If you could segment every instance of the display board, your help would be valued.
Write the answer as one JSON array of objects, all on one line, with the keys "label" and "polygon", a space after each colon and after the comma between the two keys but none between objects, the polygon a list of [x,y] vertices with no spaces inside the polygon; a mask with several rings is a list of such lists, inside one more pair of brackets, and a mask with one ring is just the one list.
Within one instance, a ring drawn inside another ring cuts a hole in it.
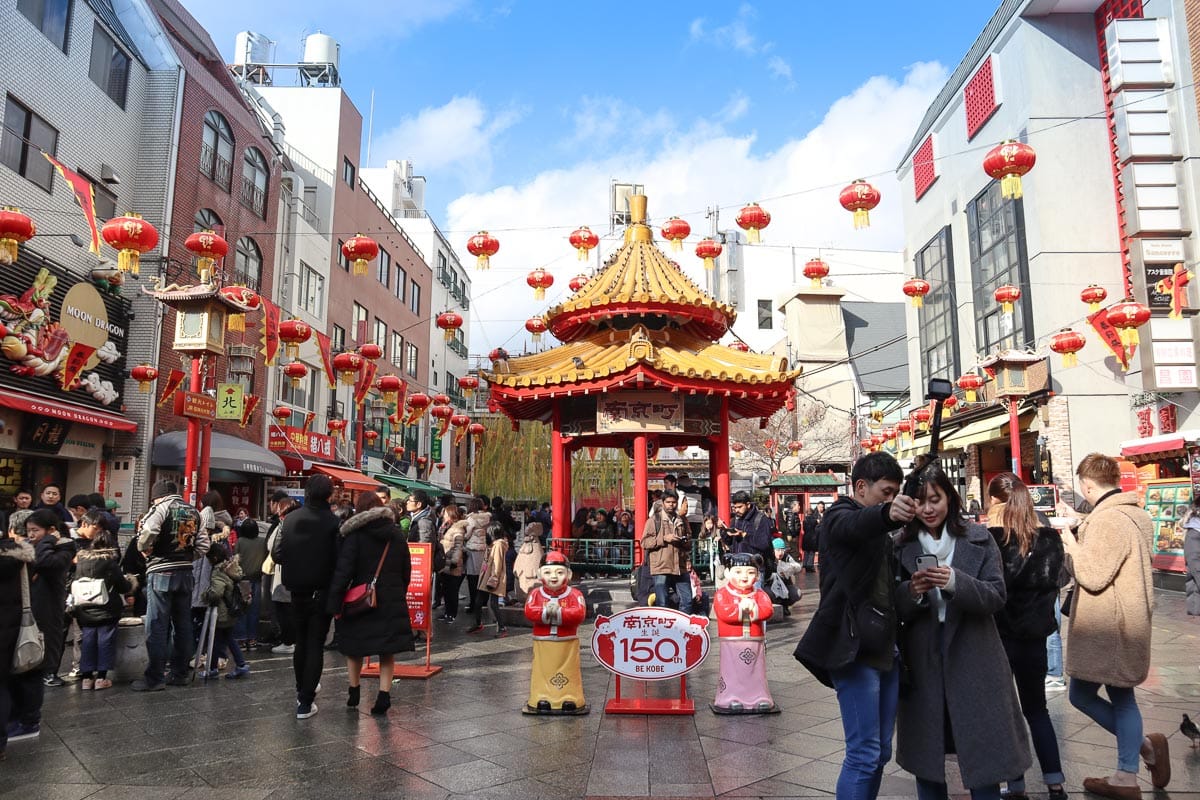
[{"label": "display board", "polygon": [[1182,521],[1192,501],[1193,493],[1192,482],[1188,477],[1147,481],[1143,496],[1143,505],[1153,523],[1152,562],[1154,569],[1180,573],[1185,573],[1183,553],[1184,532],[1182,526]]}]

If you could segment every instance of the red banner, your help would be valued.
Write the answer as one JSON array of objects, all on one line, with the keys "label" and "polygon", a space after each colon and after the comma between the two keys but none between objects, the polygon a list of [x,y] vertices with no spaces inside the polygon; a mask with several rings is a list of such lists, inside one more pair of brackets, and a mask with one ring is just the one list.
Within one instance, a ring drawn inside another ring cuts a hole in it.
[{"label": "red banner", "polygon": [[316,458],[322,460],[331,460],[336,455],[332,437],[290,426],[282,427],[273,423],[269,426],[268,437],[268,449],[277,452],[298,455],[304,458]]},{"label": "red banner", "polygon": [[364,360],[363,366],[359,373],[358,379],[355,387],[354,400],[356,405],[361,404],[364,400],[367,394],[374,382],[377,371],[377,366],[374,361]]},{"label": "red banner", "polygon": [[75,342],[71,346],[64,360],[60,374],[60,385],[63,390],[69,390],[73,388],[82,370],[97,348],[94,346],[79,342]]},{"label": "red banner", "polygon": [[244,396],[244,407],[240,425],[241,428],[246,428],[253,413],[259,404],[261,399],[259,396],[251,395]]},{"label": "red banner", "polygon": [[406,597],[410,620],[413,631],[424,631],[428,635],[431,629],[432,571],[432,559],[431,544],[408,544],[411,563],[411,573]]},{"label": "red banner", "polygon": [[317,341],[318,348],[321,356],[325,375],[327,379],[328,388],[332,389],[336,389],[336,376],[332,366],[331,342],[330,337],[324,334],[314,331],[313,333]]},{"label": "red banner", "polygon": [[1086,317],[1089,323],[1100,337],[1103,342],[1126,370],[1136,350],[1136,346],[1132,345],[1127,350],[1121,340],[1119,333],[1116,328],[1107,322],[1107,309],[1102,309]]},{"label": "red banner", "polygon": [[265,358],[265,366],[275,366],[280,344],[279,331],[281,312],[278,306],[264,298],[262,300],[263,314],[262,353]]},{"label": "red banner", "polygon": [[453,441],[453,446],[457,448],[461,443],[467,434],[467,426],[463,425],[455,429],[455,433]]},{"label": "red banner", "polygon": [[166,378],[162,383],[162,388],[158,402],[159,406],[165,405],[172,397],[182,384],[186,374],[182,370],[172,369]]},{"label": "red banner", "polygon": [[44,152],[43,156],[49,161],[72,188],[75,199],[83,212],[89,228],[90,236],[89,251],[99,257],[101,256],[101,239],[95,214],[94,195],[94,186],[89,180],[74,172],[50,155]]},{"label": "red banner", "polygon": [[315,420],[316,414],[315,412],[306,412],[304,422],[301,430],[307,434],[311,429],[312,424]]}]

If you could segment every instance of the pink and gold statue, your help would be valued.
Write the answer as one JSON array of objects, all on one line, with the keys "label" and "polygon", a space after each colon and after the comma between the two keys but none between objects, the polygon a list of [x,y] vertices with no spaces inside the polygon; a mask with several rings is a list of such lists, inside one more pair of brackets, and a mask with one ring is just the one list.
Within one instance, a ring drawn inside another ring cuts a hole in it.
[{"label": "pink and gold statue", "polygon": [[728,582],[714,594],[714,610],[718,623],[719,649],[719,676],[717,697],[711,707],[716,714],[771,714],[781,711],[771,697],[767,682],[765,661],[764,624],[773,614],[773,604],[766,592],[753,586],[760,576],[761,556],[737,552],[726,557]]},{"label": "pink and gold statue", "polygon": [[523,714],[572,715],[585,714],[589,711],[584,696],[580,663],[580,647],[577,632],[586,615],[586,605],[582,593],[569,585],[571,574],[570,564],[561,552],[551,551],[546,554],[538,571],[541,585],[530,592],[524,607],[525,616],[533,623],[533,660],[529,697]]}]

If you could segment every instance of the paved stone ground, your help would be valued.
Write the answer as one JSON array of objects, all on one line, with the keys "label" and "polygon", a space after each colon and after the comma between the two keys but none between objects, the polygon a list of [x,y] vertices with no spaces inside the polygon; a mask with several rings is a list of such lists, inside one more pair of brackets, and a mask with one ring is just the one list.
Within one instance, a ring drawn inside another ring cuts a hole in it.
[{"label": "paved stone ground", "polygon": [[[431,680],[395,684],[393,710],[384,721],[366,715],[376,687],[364,681],[363,706],[357,713],[344,708],[345,665],[330,653],[317,717],[295,720],[289,657],[253,656],[250,678],[139,696],[126,687],[86,695],[73,686],[48,691],[42,735],[36,742],[11,744],[8,761],[0,765],[0,800],[164,799],[287,800],[310,798],[454,798],[715,797],[831,797],[842,756],[841,727],[833,694],[810,678],[789,655],[816,601],[815,589],[805,596],[800,613],[770,627],[768,654],[773,693],[784,713],[768,717],[719,718],[706,710],[716,681],[716,657],[694,672],[690,684],[699,709],[695,717],[615,717],[602,714],[603,700],[614,692],[611,677],[585,653],[584,676],[592,713],[584,717],[544,719],[519,714],[527,692],[530,645],[526,628],[505,639],[465,635],[462,619],[435,641],[435,659],[446,671]],[[1171,732],[1174,778],[1164,798],[1200,798],[1200,756],[1177,731],[1182,712],[1200,719],[1200,624],[1184,615],[1182,596],[1160,592],[1155,620],[1153,673],[1138,695],[1149,731]],[[1070,707],[1064,692],[1050,696],[1050,709],[1062,746],[1069,793],[1081,797],[1084,776],[1109,774],[1115,763],[1114,739]],[[892,763],[880,796],[913,797],[914,781]],[[1044,797],[1044,787],[1031,771],[1029,792]],[[614,580],[613,596],[625,596]]]}]

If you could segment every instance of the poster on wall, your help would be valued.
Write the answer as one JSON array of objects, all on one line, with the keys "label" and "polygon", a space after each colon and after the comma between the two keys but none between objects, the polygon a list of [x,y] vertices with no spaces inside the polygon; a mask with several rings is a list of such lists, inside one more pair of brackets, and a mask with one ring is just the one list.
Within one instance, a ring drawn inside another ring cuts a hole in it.
[{"label": "poster on wall", "polygon": [[1147,482],[1144,491],[1144,507],[1152,521],[1153,529],[1152,552],[1152,566],[1158,570],[1182,573],[1186,571],[1183,554],[1184,531],[1182,521],[1191,504],[1193,496],[1192,478],[1176,478],[1175,479],[1153,480]]}]

